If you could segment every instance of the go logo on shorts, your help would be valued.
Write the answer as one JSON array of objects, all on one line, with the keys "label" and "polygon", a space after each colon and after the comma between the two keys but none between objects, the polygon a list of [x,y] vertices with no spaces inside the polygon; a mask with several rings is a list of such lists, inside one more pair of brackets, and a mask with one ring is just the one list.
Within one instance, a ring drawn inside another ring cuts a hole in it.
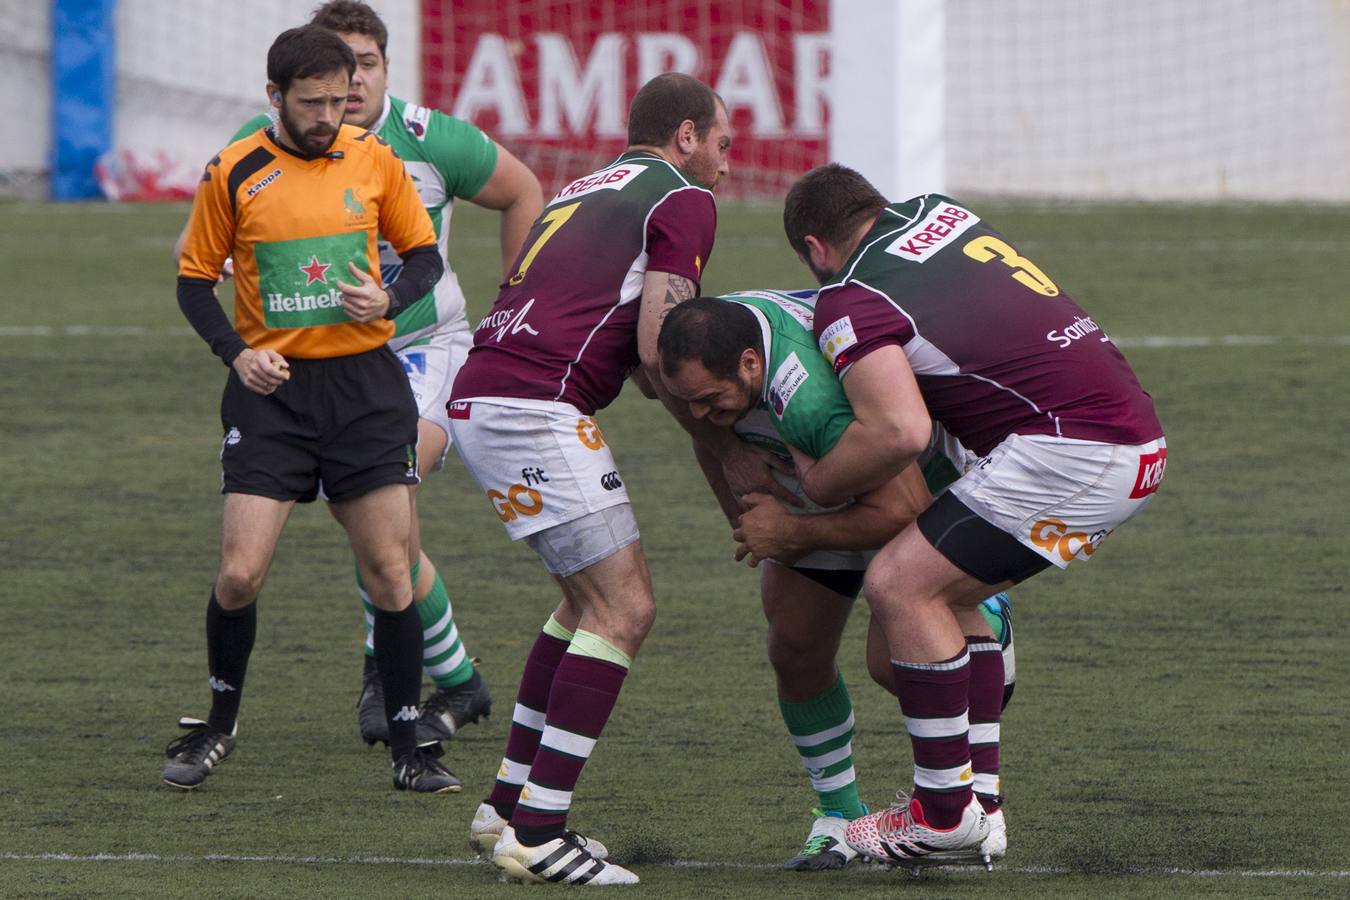
[{"label": "go logo on shorts", "polygon": [[521,516],[531,517],[539,514],[545,507],[539,490],[517,483],[510,485],[505,494],[494,489],[485,492],[501,522],[510,522]]},{"label": "go logo on shorts", "polygon": [[1030,527],[1030,538],[1033,544],[1049,552],[1057,552],[1064,561],[1068,562],[1075,558],[1087,559],[1093,554],[1102,540],[1112,532],[1108,530],[1102,530],[1090,535],[1082,531],[1072,530],[1064,521],[1054,518],[1040,519]]},{"label": "go logo on shorts", "polygon": [[581,443],[590,450],[597,451],[605,447],[605,442],[594,417],[583,417],[578,419],[576,427],[577,436]]}]

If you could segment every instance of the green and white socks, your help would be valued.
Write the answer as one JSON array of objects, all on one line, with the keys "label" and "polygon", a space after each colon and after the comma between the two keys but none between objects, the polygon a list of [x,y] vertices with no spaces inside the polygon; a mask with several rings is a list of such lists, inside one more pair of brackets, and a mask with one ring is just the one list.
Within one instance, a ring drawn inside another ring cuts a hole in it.
[{"label": "green and white socks", "polygon": [[817,792],[821,813],[851,820],[864,814],[866,810],[858,796],[851,744],[855,722],[850,697],[841,675],[833,686],[820,695],[802,703],[779,702],[781,713],[813,788]]},{"label": "green and white socks", "polygon": [[[472,678],[474,671],[472,661],[464,648],[454,621],[451,604],[443,581],[438,572],[428,596],[414,602],[422,628],[422,657],[425,670],[438,687],[448,689],[464,684]],[[375,608],[358,573],[357,583],[365,613],[366,631],[365,653],[369,658],[374,655],[373,629]],[[413,566],[411,576],[415,586],[420,570],[420,563]]]}]

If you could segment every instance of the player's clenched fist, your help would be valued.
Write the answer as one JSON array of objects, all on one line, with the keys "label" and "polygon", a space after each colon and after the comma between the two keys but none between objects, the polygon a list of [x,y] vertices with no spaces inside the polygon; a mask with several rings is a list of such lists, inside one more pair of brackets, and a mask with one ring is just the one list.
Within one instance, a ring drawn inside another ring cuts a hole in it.
[{"label": "player's clenched fist", "polygon": [[258,351],[251,349],[245,349],[234,359],[233,366],[245,387],[254,392],[263,395],[269,395],[290,377],[289,364],[279,353],[269,349]]},{"label": "player's clenched fist", "polygon": [[349,270],[357,280],[357,284],[349,284],[339,279],[336,284],[343,296],[343,308],[347,315],[356,322],[367,323],[381,319],[389,307],[389,298],[387,294],[368,273],[351,262],[347,262]]}]

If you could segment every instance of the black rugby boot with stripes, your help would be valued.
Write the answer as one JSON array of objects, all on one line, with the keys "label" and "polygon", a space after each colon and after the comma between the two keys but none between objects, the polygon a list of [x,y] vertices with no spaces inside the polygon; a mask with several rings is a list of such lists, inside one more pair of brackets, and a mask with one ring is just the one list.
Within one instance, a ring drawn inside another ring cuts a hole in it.
[{"label": "black rugby boot with stripes", "polygon": [[462,783],[451,771],[438,761],[439,749],[433,750],[419,747],[406,756],[393,762],[393,776],[394,784],[397,789],[425,793],[450,793],[459,792],[462,788]]},{"label": "black rugby boot with stripes", "polygon": [[168,759],[162,777],[165,784],[183,790],[193,790],[203,782],[213,767],[231,753],[235,745],[235,735],[212,730],[206,721],[184,717],[179,720],[179,726],[188,732],[168,744],[164,753]]},{"label": "black rugby boot with stripes", "polygon": [[475,666],[471,680],[451,688],[437,688],[420,707],[417,728],[417,740],[419,744],[448,740],[465,725],[490,716],[492,699],[486,683]]},{"label": "black rugby boot with stripes", "polygon": [[533,847],[522,845],[517,841],[514,828],[506,826],[493,852],[492,861],[511,880],[528,883],[555,884],[571,884],[593,886],[635,884],[640,881],[636,874],[618,865],[596,857],[588,847],[584,839],[572,832],[565,833],[563,837]]}]

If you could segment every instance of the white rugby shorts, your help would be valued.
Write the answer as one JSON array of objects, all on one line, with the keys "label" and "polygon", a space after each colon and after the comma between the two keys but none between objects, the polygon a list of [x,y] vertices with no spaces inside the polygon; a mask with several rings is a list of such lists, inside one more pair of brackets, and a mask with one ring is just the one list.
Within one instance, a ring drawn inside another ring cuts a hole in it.
[{"label": "white rugby shorts", "polygon": [[1166,441],[1161,438],[1141,445],[1120,445],[1039,435],[1012,434],[950,486],[950,491],[969,509],[1061,569],[1075,559],[1088,560],[1106,537],[1148,504],[1162,479],[1166,463]]},{"label": "white rugby shorts", "polygon": [[472,345],[472,333],[467,330],[449,330],[434,333],[425,339],[397,350],[396,354],[402,363],[417,403],[419,417],[435,424],[446,433],[447,445],[431,470],[440,470],[453,439],[446,411],[446,406],[454,380]]},{"label": "white rugby shorts", "polygon": [[630,502],[611,452],[595,420],[568,403],[510,398],[475,398],[454,403],[449,413],[450,427],[457,450],[475,483],[484,491],[512,541],[519,539],[607,508]]}]

